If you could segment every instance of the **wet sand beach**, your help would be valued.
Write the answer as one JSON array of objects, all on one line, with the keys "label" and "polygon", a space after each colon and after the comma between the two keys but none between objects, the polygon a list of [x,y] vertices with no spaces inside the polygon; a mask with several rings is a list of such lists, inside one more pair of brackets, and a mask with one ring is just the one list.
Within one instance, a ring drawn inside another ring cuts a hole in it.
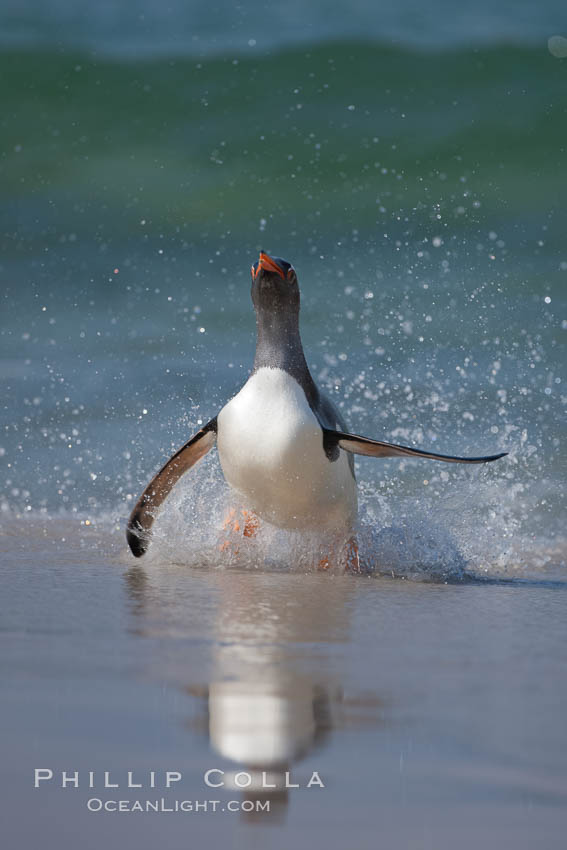
[{"label": "wet sand beach", "polygon": [[[311,843],[315,847],[340,847],[356,836],[356,847],[391,847],[562,846],[566,826],[565,711],[566,584],[552,573],[527,583],[427,583],[378,577],[200,568],[162,563],[128,563],[121,536],[101,527],[75,534],[68,524],[53,522],[20,528],[20,536],[1,535],[3,599],[3,797],[6,830],[23,845],[100,847],[106,840],[151,848],[158,839],[171,844],[213,842],[238,847]],[[123,813],[87,810],[118,800],[160,802],[166,811]],[[203,776],[211,769],[211,781],[231,783],[241,770],[251,776],[252,789],[207,787]],[[219,801],[217,811],[172,812],[175,801]],[[247,800],[269,802],[271,811],[229,812],[226,807]],[[269,784],[285,785],[285,771],[300,788],[260,790],[262,772]],[[52,769],[54,778],[33,789],[35,768]],[[61,788],[63,770],[78,777],[79,788]],[[164,790],[165,771],[179,772],[183,778]],[[305,788],[315,771],[324,785]],[[142,788],[127,789],[127,771]],[[119,788],[104,788],[104,771]]]}]

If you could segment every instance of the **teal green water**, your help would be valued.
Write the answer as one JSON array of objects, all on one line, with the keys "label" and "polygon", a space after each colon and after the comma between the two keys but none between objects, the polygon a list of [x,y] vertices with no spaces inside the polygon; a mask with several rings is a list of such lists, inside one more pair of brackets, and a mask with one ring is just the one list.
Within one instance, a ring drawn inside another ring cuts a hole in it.
[{"label": "teal green water", "polygon": [[[28,209],[19,238],[49,240],[54,228],[71,227],[78,237],[83,231],[140,236],[139,221],[145,216],[152,231],[178,228],[192,240],[200,233],[258,241],[260,220],[266,218],[268,235],[288,237],[290,227],[314,238],[324,234],[340,236],[355,228],[382,239],[379,229],[403,218],[429,220],[440,210],[445,222],[421,233],[425,237],[449,226],[459,234],[476,225],[482,231],[492,218],[526,217],[526,225],[541,215],[559,243],[562,222],[548,218],[562,214],[560,175],[564,172],[565,107],[565,64],[541,47],[496,46],[431,52],[353,42],[291,48],[257,56],[115,60],[80,53],[37,51],[5,53],[2,60],[4,118],[3,197]],[[539,234],[528,231],[522,235],[527,242]]]},{"label": "teal green water", "polygon": [[[44,48],[5,51],[2,57],[2,362],[2,502],[7,515],[41,511],[123,519],[140,488],[173,448],[220,408],[247,378],[255,337],[248,285],[248,269],[261,246],[295,263],[303,292],[302,335],[315,376],[342,406],[353,431],[453,453],[511,452],[508,460],[476,472],[394,462],[360,464],[359,475],[370,527],[397,536],[418,503],[424,524],[438,523],[472,564],[510,564],[540,540],[527,562],[563,562],[565,294],[567,213],[564,206],[567,66],[542,44],[466,46],[437,50],[341,41],[227,55],[122,57]],[[184,516],[194,510],[193,481],[186,484]]]}]

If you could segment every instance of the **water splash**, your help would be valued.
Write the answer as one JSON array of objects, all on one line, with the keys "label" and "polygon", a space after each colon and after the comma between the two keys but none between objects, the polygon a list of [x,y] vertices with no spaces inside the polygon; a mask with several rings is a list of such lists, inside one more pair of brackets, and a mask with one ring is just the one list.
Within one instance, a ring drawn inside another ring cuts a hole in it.
[{"label": "water splash", "polygon": [[[456,582],[480,579],[510,579],[540,576],[550,567],[564,565],[567,549],[561,539],[552,544],[522,530],[522,517],[529,508],[528,496],[537,498],[537,487],[529,488],[518,482],[511,484],[506,476],[487,466],[477,471],[436,472],[425,485],[414,473],[419,462],[412,462],[396,475],[390,465],[386,488],[383,468],[379,473],[368,464],[359,482],[360,512],[356,534],[359,546],[362,573],[407,580]],[[255,538],[245,538],[240,531],[230,533],[223,527],[228,513],[237,504],[224,480],[216,456],[210,455],[192,475],[182,480],[163,507],[154,525],[152,544],[143,563],[157,567],[166,562],[218,569],[242,569],[299,572],[317,571],[329,550],[325,534],[290,532],[261,523]],[[335,574],[344,572],[346,564],[341,549],[327,570]]]}]

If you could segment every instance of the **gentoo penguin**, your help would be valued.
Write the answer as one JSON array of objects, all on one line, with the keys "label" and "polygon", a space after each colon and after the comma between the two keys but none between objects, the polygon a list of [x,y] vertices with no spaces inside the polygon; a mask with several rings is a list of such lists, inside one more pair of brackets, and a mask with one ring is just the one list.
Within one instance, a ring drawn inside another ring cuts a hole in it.
[{"label": "gentoo penguin", "polygon": [[262,252],[251,268],[252,282],[251,295],[256,314],[257,342],[252,373],[238,394],[169,459],[144,490],[130,515],[126,538],[135,557],[143,556],[149,545],[151,528],[158,509],[178,480],[217,443],[223,475],[240,501],[247,519],[243,533],[248,537],[254,533],[259,518],[279,527],[289,529],[315,529],[347,545],[354,528],[357,514],[357,497],[353,453],[374,457],[419,457],[454,463],[483,463],[497,460],[507,453],[468,458],[443,455],[351,434],[337,409],[315,384],[306,362],[299,331],[300,296],[296,271],[290,263]]}]

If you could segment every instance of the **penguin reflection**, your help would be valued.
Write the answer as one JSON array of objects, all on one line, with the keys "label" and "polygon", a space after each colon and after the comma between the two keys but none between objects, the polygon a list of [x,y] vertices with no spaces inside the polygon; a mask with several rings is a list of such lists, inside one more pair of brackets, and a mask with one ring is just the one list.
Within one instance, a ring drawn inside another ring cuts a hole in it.
[{"label": "penguin reflection", "polygon": [[[243,798],[252,801],[270,801],[270,819],[283,814],[289,801],[290,785],[298,784],[304,788],[311,777],[311,771],[296,773],[292,766],[311,751],[323,745],[333,724],[333,714],[339,703],[341,695],[338,690],[331,694],[326,688],[304,680],[290,678],[284,689],[275,682],[212,682],[207,690],[205,708],[208,718],[208,733],[212,749],[222,757],[238,766],[235,770],[226,769],[222,777],[225,788],[243,792]],[[252,809],[247,818],[265,819],[265,813],[256,813]],[[244,789],[236,778],[238,774],[242,774],[247,785]]]},{"label": "penguin reflection", "polygon": [[[238,790],[233,780],[238,772],[245,771],[251,782],[243,791],[244,799],[270,801],[270,820],[284,813],[293,792],[285,786],[293,782],[304,786],[311,776],[311,770],[292,769],[293,765],[326,743],[331,729],[340,719],[342,695],[332,670],[324,670],[325,658],[311,659],[308,670],[302,644],[330,643],[339,644],[347,638],[349,599],[353,592],[351,581],[306,581],[306,592],[290,600],[288,576],[252,575],[234,572],[224,574],[215,630],[214,675],[206,693],[205,706],[210,744],[216,753],[238,766],[234,771],[225,770],[224,784]],[[252,811],[246,818],[265,821],[265,814]],[[310,673],[314,666],[319,667],[317,680]]]},{"label": "penguin reflection", "polygon": [[[348,577],[302,576],[302,592],[291,597],[289,590],[290,576],[223,571],[210,576],[211,584],[220,592],[214,629],[213,674],[211,682],[205,687],[191,683],[184,688],[189,695],[202,698],[204,727],[213,751],[235,767],[226,767],[222,778],[225,789],[242,792],[245,800],[270,801],[270,822],[283,816],[294,792],[285,786],[294,783],[304,788],[318,764],[303,769],[294,765],[327,744],[332,729],[352,720],[360,721],[360,711],[373,722],[381,704],[373,697],[357,701],[345,700],[333,669],[348,635],[348,617],[355,585]],[[124,574],[135,618],[156,620],[155,604],[160,605],[160,595],[153,580],[151,591],[138,566]],[[181,612],[171,612],[172,595],[164,592],[162,598],[166,623],[176,622]],[[246,773],[251,782],[246,788],[238,787],[234,777],[241,772]],[[266,813],[250,811],[242,817],[266,823]],[[145,591],[148,595],[147,605],[141,601]]]}]

